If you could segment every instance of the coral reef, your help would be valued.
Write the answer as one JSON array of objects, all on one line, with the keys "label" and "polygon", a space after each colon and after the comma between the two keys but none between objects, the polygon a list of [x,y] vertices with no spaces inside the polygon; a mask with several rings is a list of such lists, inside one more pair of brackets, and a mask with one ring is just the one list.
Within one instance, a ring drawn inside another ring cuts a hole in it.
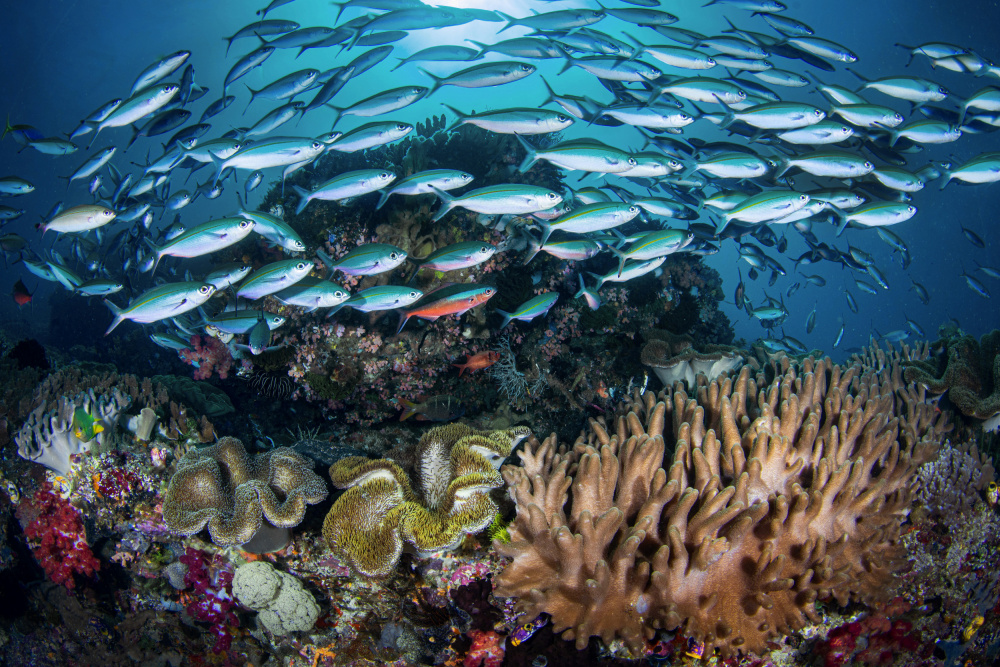
[{"label": "coral reef", "polygon": [[994,429],[998,424],[992,423],[1000,413],[1000,330],[992,330],[977,341],[972,336],[957,334],[934,343],[933,348],[938,351],[934,358],[923,361],[913,361],[905,364],[904,377],[907,381],[913,381],[925,386],[931,394],[941,394],[946,392],[949,400],[963,415],[979,420],[991,420],[991,425]]},{"label": "coral reef", "polygon": [[[785,372],[770,382],[745,367],[738,377],[699,383],[693,399],[677,384],[671,394],[636,396],[629,412],[608,427],[592,419],[589,431],[568,450],[551,437],[520,452],[523,467],[505,466],[502,470],[518,508],[508,543],[494,542],[495,549],[514,560],[496,579],[496,595],[519,597],[515,608],[523,621],[548,612],[556,631],[582,649],[593,634],[608,643],[619,637],[638,655],[657,628],[681,628],[685,635],[723,653],[767,651],[769,641],[818,619],[815,601],[877,600],[891,574],[906,568],[905,551],[900,543],[900,525],[909,511],[914,472],[937,451],[941,429],[935,421],[915,430],[901,428],[902,405],[912,400],[894,389],[890,379],[856,362],[845,370],[826,359],[793,365],[785,360]],[[674,449],[669,464],[664,458],[669,440]]]},{"label": "coral reef", "polygon": [[163,518],[169,528],[179,534],[192,535],[202,530],[207,524],[212,541],[219,546],[240,545],[247,551],[273,551],[283,548],[289,540],[289,529],[301,523],[307,505],[320,502],[327,497],[326,485],[312,470],[308,460],[287,448],[277,448],[250,458],[239,439],[224,437],[216,445],[191,450],[181,459],[164,495]]},{"label": "coral reef", "polygon": [[430,429],[421,439],[416,453],[420,495],[414,491],[406,474],[398,464],[390,460],[347,456],[330,467],[330,476],[335,486],[346,490],[334,503],[324,522],[323,536],[335,553],[359,573],[368,577],[382,577],[393,573],[405,543],[423,555],[455,548],[466,533],[477,533],[490,525],[499,509],[488,493],[504,484],[497,469],[515,446],[530,433],[522,427],[502,431],[476,431],[461,423]]}]

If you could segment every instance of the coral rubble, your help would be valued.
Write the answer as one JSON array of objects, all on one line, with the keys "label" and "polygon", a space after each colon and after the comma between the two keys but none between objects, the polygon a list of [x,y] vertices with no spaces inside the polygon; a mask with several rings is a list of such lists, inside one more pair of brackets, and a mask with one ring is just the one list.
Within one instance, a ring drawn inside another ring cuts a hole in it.
[{"label": "coral rubble", "polygon": [[637,656],[658,628],[678,628],[687,636],[725,654],[767,651],[769,641],[818,619],[815,601],[831,599],[839,604],[877,599],[890,574],[907,567],[899,529],[909,510],[915,472],[938,448],[941,430],[934,421],[916,430],[900,428],[903,405],[913,400],[895,389],[889,375],[863,368],[860,360],[845,369],[825,360],[806,359],[800,366],[790,364],[771,382],[745,367],[738,377],[700,383],[690,397],[678,383],[669,394],[636,396],[628,414],[609,425],[591,419],[590,430],[570,448],[558,446],[554,436],[529,445],[519,454],[524,466],[505,466],[502,470],[518,508],[508,543],[494,542],[495,549],[514,560],[496,579],[496,595],[519,597],[515,607],[523,621],[548,612],[556,631],[582,649],[595,634],[608,643],[620,637]]}]

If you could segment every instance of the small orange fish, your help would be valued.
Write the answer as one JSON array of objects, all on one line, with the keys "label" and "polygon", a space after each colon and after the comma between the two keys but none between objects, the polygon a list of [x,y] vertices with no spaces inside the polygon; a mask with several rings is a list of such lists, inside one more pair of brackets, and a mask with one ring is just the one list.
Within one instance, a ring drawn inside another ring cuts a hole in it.
[{"label": "small orange fish", "polygon": [[464,364],[452,364],[452,366],[460,368],[460,372],[459,377],[461,377],[466,369],[472,371],[490,367],[498,361],[501,353],[493,351],[486,351],[470,356]]}]

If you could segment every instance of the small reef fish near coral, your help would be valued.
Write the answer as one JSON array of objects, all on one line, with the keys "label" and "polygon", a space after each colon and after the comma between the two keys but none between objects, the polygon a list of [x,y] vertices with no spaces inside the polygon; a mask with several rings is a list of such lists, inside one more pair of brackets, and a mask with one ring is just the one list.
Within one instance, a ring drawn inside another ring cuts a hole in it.
[{"label": "small reef fish near coral", "polygon": [[40,0],[7,8],[4,129],[0,138],[0,247],[11,298],[0,306],[0,591],[0,665],[71,665],[529,665],[984,666],[1000,661],[1000,498],[992,460],[1000,450],[1000,321],[990,299],[1000,276],[997,230],[1000,108],[996,7],[931,3],[615,0],[295,0],[111,7]]}]

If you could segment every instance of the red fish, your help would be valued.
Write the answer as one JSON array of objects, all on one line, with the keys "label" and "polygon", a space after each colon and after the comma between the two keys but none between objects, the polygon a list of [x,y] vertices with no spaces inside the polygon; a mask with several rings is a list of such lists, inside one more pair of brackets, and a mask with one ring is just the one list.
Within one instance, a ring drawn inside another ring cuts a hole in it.
[{"label": "red fish", "polygon": [[18,279],[13,288],[12,295],[15,302],[19,307],[19,308],[30,303],[34,294],[28,292],[28,289],[22,280]]},{"label": "red fish", "polygon": [[466,369],[471,371],[487,368],[491,366],[499,360],[500,356],[499,352],[491,351],[485,351],[469,357],[464,364],[452,364],[452,366],[460,368],[460,372],[459,377],[461,377]]},{"label": "red fish", "polygon": [[410,307],[402,311],[398,333],[402,330],[408,320],[413,316],[432,321],[436,320],[441,316],[453,314],[461,314],[472,308],[482,304],[489,300],[496,292],[496,288],[469,283],[464,284],[453,284],[442,287],[426,294]]}]

